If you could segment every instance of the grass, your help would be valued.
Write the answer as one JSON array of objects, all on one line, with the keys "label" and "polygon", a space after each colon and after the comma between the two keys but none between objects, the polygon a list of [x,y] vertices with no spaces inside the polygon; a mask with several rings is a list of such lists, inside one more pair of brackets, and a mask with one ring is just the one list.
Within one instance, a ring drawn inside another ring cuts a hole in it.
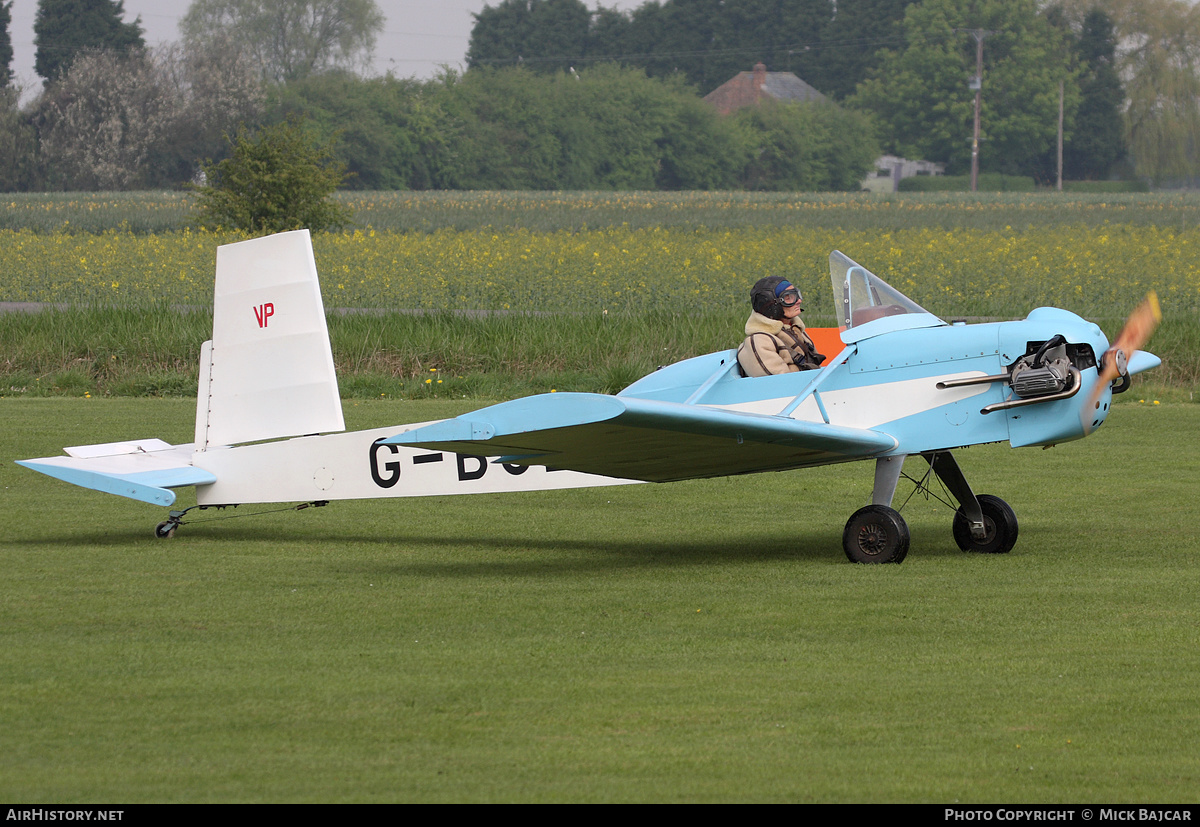
[{"label": "grass", "polygon": [[[614,393],[661,365],[734,346],[740,341],[745,312],[741,308],[722,312],[566,315],[497,314],[482,316],[442,313],[329,314],[328,322],[342,396],[358,399],[509,398],[552,390]],[[0,313],[0,396],[195,396],[200,343],[211,336],[211,311],[128,308],[71,308],[31,314]],[[1187,318],[1167,318],[1149,347],[1165,363],[1147,376],[1158,399],[1191,400],[1200,386],[1200,322]],[[1101,324],[1111,338],[1118,332],[1123,320],[1111,319]],[[832,320],[812,314],[808,320],[816,326],[832,324]]]},{"label": "grass", "polygon": [[1191,228],[1200,220],[1200,199],[1192,193],[862,193],[765,193],[719,192],[450,192],[344,193],[339,197],[355,211],[357,225],[381,231],[428,232],[449,228],[460,231],[529,229],[536,232],[573,231],[611,227],[704,229],[789,228],[888,231],[930,227],[948,229],[998,230],[1079,224],[1093,228],[1113,223]]},{"label": "grass", "polygon": [[[905,507],[914,547],[903,566],[859,567],[845,563],[838,546],[844,519],[870,495],[871,466],[859,463],[796,473],[585,491],[349,503],[304,512],[186,525],[171,542],[151,539],[161,510],[65,486],[5,462],[0,468],[0,566],[0,797],[10,800],[71,802],[302,801],[563,801],[1190,802],[1200,781],[1195,741],[1200,722],[1197,538],[1190,515],[1200,487],[1200,415],[1193,405],[1122,405],[1094,437],[1045,452],[986,446],[959,453],[972,484],[1011,501],[1022,523],[1017,548],[1003,557],[964,556],[951,541],[948,509],[919,499]],[[58,399],[0,399],[0,457],[52,455],[63,444],[156,435],[174,442],[190,440],[193,403],[183,399]],[[361,428],[449,415],[480,403],[347,401],[348,426]]]},{"label": "grass", "polygon": [[[919,227],[988,230],[1080,224],[1096,228],[1107,224],[1158,225],[1186,229],[1200,224],[1200,197],[1191,192],[1151,193],[896,193],[604,192],[341,192],[336,197],[354,211],[356,226],[382,231],[411,232],[526,229],[537,232],[570,231],[626,226],[634,228],[734,229],[752,227],[785,227],[891,231]],[[136,233],[159,233],[199,226],[192,193],[152,191],[121,193],[7,193],[0,200],[0,229],[30,229],[39,233],[96,233],[125,228]]]}]

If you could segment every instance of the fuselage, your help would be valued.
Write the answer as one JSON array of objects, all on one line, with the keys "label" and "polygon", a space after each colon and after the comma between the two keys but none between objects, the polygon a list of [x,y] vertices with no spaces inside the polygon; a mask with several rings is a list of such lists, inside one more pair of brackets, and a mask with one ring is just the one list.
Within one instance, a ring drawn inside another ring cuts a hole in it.
[{"label": "fuselage", "polygon": [[[950,325],[931,315],[886,317],[852,329],[843,351],[832,358],[823,369],[756,378],[741,376],[733,350],[717,352],[664,367],[624,389],[618,396],[702,405],[762,415],[784,415],[796,419],[886,432],[898,441],[891,454],[905,454],[1007,440],[1014,446],[1051,444],[1085,437],[1106,419],[1112,392],[1106,388],[1090,411],[1083,411],[1097,378],[1096,357],[1108,349],[1108,340],[1098,326],[1062,309],[1040,308],[1021,321]],[[1005,375],[1016,361],[1057,335],[1064,336],[1079,370],[1080,386],[1072,397],[984,413],[984,409],[1010,401],[1013,391],[1004,381],[939,388],[939,383]]]}]

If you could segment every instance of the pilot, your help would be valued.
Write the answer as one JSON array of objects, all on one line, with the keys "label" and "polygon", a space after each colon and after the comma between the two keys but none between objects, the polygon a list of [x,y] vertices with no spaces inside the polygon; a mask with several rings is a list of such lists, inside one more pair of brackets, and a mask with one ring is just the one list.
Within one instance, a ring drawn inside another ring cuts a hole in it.
[{"label": "pilot", "polygon": [[745,326],[746,339],[738,349],[738,361],[747,376],[756,377],[817,369],[827,357],[817,352],[800,317],[802,310],[802,297],[798,289],[782,277],[766,277],[756,282],[751,291],[752,312]]}]

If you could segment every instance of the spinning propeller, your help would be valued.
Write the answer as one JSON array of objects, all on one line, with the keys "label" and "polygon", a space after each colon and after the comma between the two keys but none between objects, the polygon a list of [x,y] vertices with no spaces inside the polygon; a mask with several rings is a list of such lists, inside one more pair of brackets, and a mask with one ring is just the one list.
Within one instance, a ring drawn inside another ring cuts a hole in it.
[{"label": "spinning propeller", "polygon": [[1134,353],[1144,347],[1162,317],[1161,311],[1156,293],[1152,291],[1127,319],[1124,327],[1103,357],[1098,378],[1089,407],[1093,407],[1105,389],[1113,381],[1119,377],[1127,375],[1128,362]]}]

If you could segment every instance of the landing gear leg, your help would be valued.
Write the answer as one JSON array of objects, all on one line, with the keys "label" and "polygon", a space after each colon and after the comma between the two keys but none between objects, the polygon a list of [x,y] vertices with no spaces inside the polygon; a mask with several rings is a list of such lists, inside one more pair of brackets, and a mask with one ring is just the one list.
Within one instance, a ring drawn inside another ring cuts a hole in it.
[{"label": "landing gear leg", "polygon": [[936,475],[960,504],[953,521],[952,530],[957,545],[964,551],[986,553],[1007,553],[1014,547],[1018,532],[1017,518],[1011,507],[1000,498],[987,494],[975,496],[953,456],[947,451],[922,453]]},{"label": "landing gear leg", "polygon": [[891,505],[904,462],[905,455],[877,459],[872,504],[860,509],[854,513],[846,524],[843,535],[843,549],[849,561],[860,563],[900,563],[906,558],[910,543],[909,529],[903,518]]},{"label": "landing gear leg", "polygon": [[893,500],[898,483],[901,476],[906,455],[877,458],[876,463],[872,503],[876,505],[890,506]]}]

